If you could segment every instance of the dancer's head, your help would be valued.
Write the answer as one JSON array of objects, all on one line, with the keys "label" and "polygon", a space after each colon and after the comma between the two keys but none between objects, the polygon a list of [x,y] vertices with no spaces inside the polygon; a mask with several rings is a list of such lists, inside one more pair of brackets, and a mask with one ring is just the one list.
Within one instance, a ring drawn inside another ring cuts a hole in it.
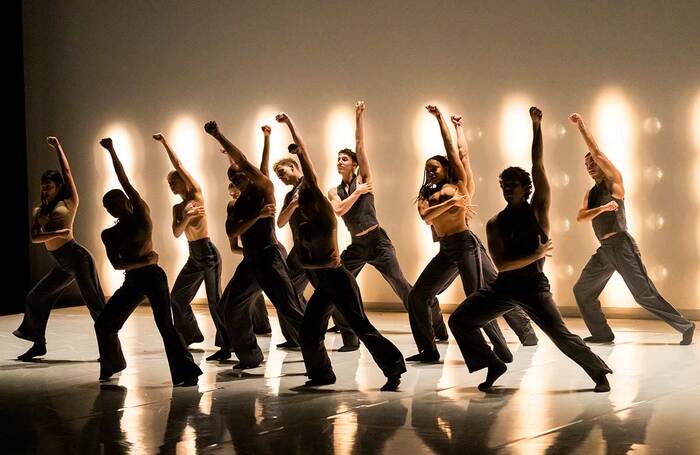
[{"label": "dancer's head", "polygon": [[508,167],[499,174],[499,181],[503,194],[504,198],[508,204],[518,204],[527,201],[532,191],[532,181],[529,173],[520,167]]},{"label": "dancer's head", "polygon": [[232,164],[228,169],[227,173],[230,184],[237,188],[239,192],[243,192],[247,189],[250,184],[250,180],[247,174],[239,169],[239,168]]},{"label": "dancer's head", "polygon": [[344,176],[348,176],[354,174],[355,170],[358,166],[358,162],[356,153],[346,147],[338,152],[337,161],[337,167],[338,173]]},{"label": "dancer's head", "polygon": [[170,171],[167,176],[167,181],[170,188],[173,193],[180,196],[184,199],[188,194],[188,188],[186,183],[180,174],[176,171]]},{"label": "dancer's head", "polygon": [[42,208],[50,207],[52,208],[60,201],[68,197],[67,191],[63,177],[61,173],[54,170],[48,170],[41,175],[41,202]]},{"label": "dancer's head", "polygon": [[429,158],[425,164],[423,181],[419,192],[418,199],[427,199],[433,192],[440,190],[443,185],[447,183],[454,183],[454,179],[449,161],[446,156],[440,155],[436,155]]},{"label": "dancer's head", "polygon": [[293,158],[286,157],[279,160],[273,164],[273,170],[279,179],[286,185],[296,185],[301,178],[302,174],[297,163]]},{"label": "dancer's head", "polygon": [[132,213],[132,208],[131,203],[125,193],[119,189],[111,189],[103,197],[103,205],[110,215],[118,219]]},{"label": "dancer's head", "polygon": [[591,178],[597,182],[601,181],[604,177],[604,173],[600,167],[595,161],[592,156],[590,152],[585,155],[585,163],[588,173]]}]

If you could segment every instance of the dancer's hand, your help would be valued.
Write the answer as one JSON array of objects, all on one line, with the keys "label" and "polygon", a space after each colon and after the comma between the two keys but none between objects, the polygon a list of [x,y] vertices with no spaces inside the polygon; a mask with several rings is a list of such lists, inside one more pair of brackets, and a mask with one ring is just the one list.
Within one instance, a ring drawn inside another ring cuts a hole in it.
[{"label": "dancer's hand", "polygon": [[289,120],[289,118],[287,114],[283,112],[278,114],[277,114],[275,118],[277,122],[282,123],[287,123]]},{"label": "dancer's hand", "polygon": [[204,126],[205,131],[209,134],[213,136],[215,136],[219,134],[219,129],[217,123],[214,121],[208,121]]},{"label": "dancer's hand", "polygon": [[582,123],[583,121],[582,116],[578,113],[572,113],[568,118],[572,123],[577,125]]},{"label": "dancer's hand", "polygon": [[194,204],[189,210],[185,211],[184,216],[185,219],[190,220],[194,218],[200,217],[205,215],[205,211],[204,207],[198,204]]},{"label": "dancer's hand", "polygon": [[439,117],[441,114],[439,110],[436,106],[432,105],[429,105],[425,106],[429,113],[435,116],[435,117]]},{"label": "dancer's hand", "polygon": [[276,210],[276,208],[274,204],[266,204],[261,210],[258,215],[258,218],[265,218],[274,217]]},{"label": "dancer's hand", "polygon": [[450,118],[454,126],[457,127],[462,126],[462,116],[459,114],[455,114],[450,117]]},{"label": "dancer's hand", "polygon": [[356,109],[356,116],[358,116],[358,117],[362,115],[365,109],[365,105],[364,101],[360,100],[359,99],[356,103],[355,107]]},{"label": "dancer's hand", "polygon": [[163,134],[161,133],[156,133],[152,136],[154,140],[155,140],[162,143],[165,142],[165,139]]},{"label": "dancer's hand", "polygon": [[99,141],[99,144],[104,148],[109,151],[113,151],[114,150],[113,143],[112,139],[108,137],[109,138],[104,138]]},{"label": "dancer's hand", "polygon": [[262,127],[261,125],[261,129],[264,134],[265,137],[270,136],[271,132],[271,130],[270,126],[266,125],[263,125]]},{"label": "dancer's hand", "polygon": [[539,258],[547,257],[551,257],[552,256],[551,252],[553,251],[553,244],[551,239],[549,239],[545,242],[541,244],[541,241],[536,251],[537,254]]},{"label": "dancer's hand", "polygon": [[289,153],[294,155],[298,155],[299,151],[299,148],[297,144],[293,143],[291,144],[289,144],[288,149]]},{"label": "dancer's hand", "polygon": [[356,188],[355,192],[356,192],[360,195],[368,193],[371,193],[373,190],[373,185],[370,181],[370,183],[362,183],[357,185]]},{"label": "dancer's hand", "polygon": [[542,119],[542,111],[538,108],[534,106],[529,109],[529,113],[532,120],[533,124],[540,124]]},{"label": "dancer's hand", "polygon": [[50,145],[52,147],[57,148],[59,144],[59,142],[57,138],[52,136],[48,136],[46,140],[49,146]]},{"label": "dancer's hand", "polygon": [[610,211],[611,212],[616,211],[620,208],[617,202],[613,200],[602,206],[603,211],[606,212]]}]

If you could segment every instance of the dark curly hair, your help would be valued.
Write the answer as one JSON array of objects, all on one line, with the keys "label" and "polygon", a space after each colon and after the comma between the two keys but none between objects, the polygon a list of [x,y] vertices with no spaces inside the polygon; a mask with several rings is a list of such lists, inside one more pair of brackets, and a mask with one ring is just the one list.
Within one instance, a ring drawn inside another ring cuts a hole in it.
[{"label": "dark curly hair", "polygon": [[502,186],[504,180],[517,181],[524,187],[525,191],[525,200],[529,200],[530,195],[532,192],[532,182],[531,177],[529,173],[523,169],[519,167],[508,167],[501,172],[499,176],[499,184]]},{"label": "dark curly hair", "polygon": [[424,200],[429,198],[432,194],[441,189],[444,184],[455,183],[455,180],[450,163],[447,157],[443,155],[434,155],[426,160],[426,163],[431,160],[437,161],[442,165],[445,170],[446,178],[439,186],[433,186],[428,180],[427,172],[424,171],[423,180],[418,195],[417,200]]}]

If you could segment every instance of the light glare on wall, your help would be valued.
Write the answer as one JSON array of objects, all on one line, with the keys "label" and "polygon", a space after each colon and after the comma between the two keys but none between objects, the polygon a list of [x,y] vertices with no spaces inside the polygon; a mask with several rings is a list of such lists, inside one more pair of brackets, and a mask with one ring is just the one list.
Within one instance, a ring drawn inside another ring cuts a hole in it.
[{"label": "light glare on wall", "polygon": [[[625,190],[625,207],[628,229],[636,238],[639,234],[635,228],[636,210],[635,200],[637,183],[638,165],[636,157],[635,130],[636,121],[630,104],[624,94],[619,89],[605,89],[598,97],[594,108],[593,127],[591,132],[594,136],[599,147],[619,170],[623,175]],[[603,294],[603,299],[608,305],[616,307],[636,307],[634,300],[620,275],[616,273],[610,280]]]}]

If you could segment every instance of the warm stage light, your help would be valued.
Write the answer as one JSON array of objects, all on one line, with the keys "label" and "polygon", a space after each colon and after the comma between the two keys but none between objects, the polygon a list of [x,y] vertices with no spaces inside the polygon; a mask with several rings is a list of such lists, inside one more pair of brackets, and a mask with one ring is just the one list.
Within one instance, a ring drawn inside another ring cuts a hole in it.
[{"label": "warm stage light", "polygon": [[[135,167],[134,161],[135,151],[132,136],[127,126],[123,124],[116,123],[108,126],[99,134],[94,143],[93,150],[99,157],[97,161],[99,181],[102,187],[98,189],[100,205],[102,206],[102,196],[111,189],[122,189],[118,180],[109,154],[98,143],[101,138],[109,137],[113,140],[114,147],[127,175],[134,186],[141,192],[142,190],[138,176],[134,173]],[[111,295],[120,287],[124,280],[123,271],[118,271],[113,268],[107,257],[103,245],[96,253],[98,257],[97,263],[101,265],[99,275],[106,295]],[[105,209],[101,207],[100,230],[107,228],[113,225],[116,221]]]},{"label": "warm stage light", "polygon": [[[209,189],[207,180],[202,169],[202,153],[203,149],[202,142],[201,126],[193,118],[183,115],[175,121],[165,137],[185,168],[202,188],[203,195],[206,203],[208,202],[207,196],[216,189]],[[160,264],[166,270],[178,273],[188,259],[189,251],[186,237],[183,233],[180,238],[174,240],[177,246],[177,253],[174,259],[174,264]],[[171,192],[167,185],[166,175],[158,178],[158,188],[168,192],[172,205],[181,203],[181,198]],[[205,287],[201,285],[195,298],[206,298]],[[163,148],[160,144],[154,143],[148,148]],[[207,214],[211,213],[212,209],[211,204],[207,204]],[[161,223],[161,228],[167,228],[170,223]],[[170,284],[174,283],[176,275],[171,275]],[[168,173],[172,168],[168,160]],[[164,151],[158,149],[158,153],[165,155]],[[168,159],[164,155],[162,159]],[[208,223],[211,223],[211,216]]]},{"label": "warm stage light", "polygon": [[[598,145],[620,171],[624,177],[625,195],[625,206],[628,229],[639,242],[640,231],[636,223],[637,217],[636,197],[637,193],[637,183],[639,172],[636,151],[636,138],[637,132],[634,127],[637,123],[630,104],[623,93],[617,89],[607,89],[599,95],[595,105],[592,128],[591,132],[594,136]],[[635,303],[627,287],[617,272],[611,279],[603,294],[603,301],[612,306],[619,307],[635,307]],[[663,226],[663,219],[658,217],[650,223],[655,227]]]}]

